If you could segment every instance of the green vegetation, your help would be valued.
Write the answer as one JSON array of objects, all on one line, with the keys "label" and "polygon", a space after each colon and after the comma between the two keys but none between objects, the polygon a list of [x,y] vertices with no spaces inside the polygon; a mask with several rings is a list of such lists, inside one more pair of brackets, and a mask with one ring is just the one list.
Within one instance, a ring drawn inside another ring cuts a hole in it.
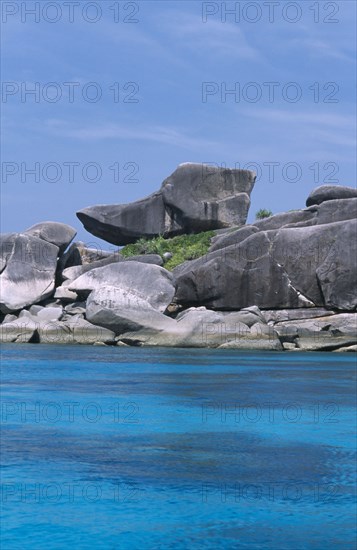
[{"label": "green vegetation", "polygon": [[170,239],[165,239],[161,236],[149,240],[141,239],[133,244],[126,245],[120,252],[125,257],[142,254],[159,254],[162,258],[164,253],[168,252],[172,254],[172,258],[165,263],[165,268],[171,270],[185,261],[195,259],[205,255],[208,251],[211,239],[214,235],[214,231],[207,231],[196,234],[184,235],[177,236]]},{"label": "green vegetation", "polygon": [[273,215],[273,213],[271,210],[265,209],[261,209],[256,212],[256,219],[260,220],[261,219],[267,218]]}]

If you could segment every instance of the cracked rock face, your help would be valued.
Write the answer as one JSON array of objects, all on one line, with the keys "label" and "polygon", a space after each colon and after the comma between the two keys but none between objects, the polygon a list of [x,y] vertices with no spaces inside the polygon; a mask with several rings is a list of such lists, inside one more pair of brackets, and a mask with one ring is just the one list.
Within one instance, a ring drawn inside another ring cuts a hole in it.
[{"label": "cracked rock face", "polygon": [[87,230],[94,235],[116,245],[123,245],[134,242],[142,237],[151,238],[160,235],[167,237],[188,233],[192,233],[244,224],[246,220],[250,204],[250,196],[255,180],[255,174],[249,170],[225,169],[199,164],[187,163],[179,166],[163,183],[159,191],[141,200],[127,204],[93,206],[80,211],[76,214]]},{"label": "cracked rock face", "polygon": [[53,244],[37,237],[26,234],[1,234],[0,241],[1,273],[0,278],[0,311],[4,313],[18,310],[41,301],[50,296],[53,292],[55,284],[55,277],[59,248]]},{"label": "cracked rock face", "polygon": [[354,310],[357,306],[357,219],[304,227],[284,227],[274,230],[260,231],[243,240],[212,252],[206,256],[178,267],[174,272],[177,282],[176,300],[183,305],[203,305],[216,309],[231,310],[243,308],[254,304],[263,309],[274,309],[324,306],[341,310]]}]

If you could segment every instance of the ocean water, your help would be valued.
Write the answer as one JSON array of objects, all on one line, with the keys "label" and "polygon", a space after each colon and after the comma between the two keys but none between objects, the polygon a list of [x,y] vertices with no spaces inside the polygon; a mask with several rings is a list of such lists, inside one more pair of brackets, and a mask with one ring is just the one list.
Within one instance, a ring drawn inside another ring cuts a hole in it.
[{"label": "ocean water", "polygon": [[355,505],[356,413],[355,356],[351,354],[319,353],[271,353],[206,350],[154,349],[70,346],[3,345],[1,359],[2,405],[2,438],[1,550],[83,549],[158,550],[176,549],[355,550]]}]

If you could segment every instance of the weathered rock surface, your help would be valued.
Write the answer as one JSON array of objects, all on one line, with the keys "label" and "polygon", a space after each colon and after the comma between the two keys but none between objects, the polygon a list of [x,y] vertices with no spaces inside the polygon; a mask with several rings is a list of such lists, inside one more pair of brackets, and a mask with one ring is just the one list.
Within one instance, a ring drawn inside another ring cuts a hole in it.
[{"label": "weathered rock surface", "polygon": [[305,209],[279,213],[268,217],[261,220],[256,220],[253,225],[261,231],[275,230],[291,224],[304,224],[311,225],[313,221],[316,216],[317,209],[316,208]]},{"label": "weathered rock surface", "polygon": [[326,201],[337,199],[342,199],[357,198],[357,189],[351,187],[347,187],[330,185],[324,185],[314,189],[307,198],[306,202],[306,206],[312,206],[310,205],[320,204]]},{"label": "weathered rock surface", "polygon": [[250,205],[250,195],[255,183],[255,174],[249,170],[225,169],[205,165],[187,163],[179,166],[163,183],[161,189],[164,202],[174,213],[174,218],[186,232],[196,232],[245,223]]},{"label": "weathered rock surface", "polygon": [[227,247],[234,244],[237,245],[254,233],[265,230],[271,230],[295,227],[305,227],[315,225],[320,225],[357,218],[357,198],[351,198],[349,199],[339,199],[326,201],[319,205],[311,206],[305,209],[276,214],[265,219],[256,221],[251,225],[246,225],[231,232],[225,232],[224,234],[215,236],[212,240],[212,244],[210,248],[210,252]]},{"label": "weathered rock surface", "polygon": [[204,257],[184,264],[174,271],[177,281],[176,301],[185,305],[205,305],[214,309],[231,310],[239,309],[255,304],[264,309],[281,309],[319,306],[343,310],[354,310],[357,305],[357,255],[356,246],[357,224],[355,219],[346,221],[298,228],[282,228],[277,230],[259,231],[241,242],[210,253]]},{"label": "weathered rock surface", "polygon": [[134,290],[127,287],[121,288],[110,286],[104,286],[91,292],[87,300],[86,313],[86,318],[92,323],[112,330],[117,334],[129,331],[136,331],[142,329],[154,329],[159,331],[165,329],[168,325],[176,323],[174,321],[153,307],[148,300]]},{"label": "weathered rock surface", "polygon": [[49,243],[53,244],[59,248],[59,254],[61,255],[66,249],[72,241],[76,234],[76,230],[73,228],[65,224],[56,222],[42,222],[32,226],[23,233],[36,237],[37,237]]},{"label": "weathered rock surface", "polygon": [[5,313],[18,310],[43,300],[51,295],[54,289],[57,259],[59,247],[31,235],[11,233],[13,234],[1,234],[0,239],[0,252],[2,267],[0,278],[0,311]]},{"label": "weathered rock surface", "polygon": [[212,240],[212,244],[208,252],[213,252],[232,245],[237,245],[244,241],[245,239],[258,232],[260,230],[253,225],[248,225],[242,227],[235,231],[230,233],[226,233],[213,239]]},{"label": "weathered rock surface", "polygon": [[160,190],[146,198],[129,204],[109,205],[102,205],[86,208],[76,213],[78,217],[89,232],[113,244],[122,245],[134,242],[141,237],[151,238],[160,235],[168,237],[180,234],[197,232],[245,223],[250,203],[250,194],[254,186],[255,176],[252,172],[244,170],[230,170],[198,164],[187,163],[179,166],[163,183]]},{"label": "weathered rock surface", "polygon": [[152,307],[158,311],[163,312],[172,301],[175,291],[174,283],[172,274],[160,266],[132,261],[134,262],[120,262],[92,270],[82,275],[69,285],[69,289],[74,291],[81,296],[87,297],[92,290],[96,290],[106,286],[119,288],[125,294],[129,297],[133,296],[148,302]]}]

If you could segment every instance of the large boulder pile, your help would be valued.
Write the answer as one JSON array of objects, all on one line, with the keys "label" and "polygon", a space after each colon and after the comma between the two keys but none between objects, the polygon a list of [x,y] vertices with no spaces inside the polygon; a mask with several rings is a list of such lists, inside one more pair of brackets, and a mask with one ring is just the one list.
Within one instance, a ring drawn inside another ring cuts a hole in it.
[{"label": "large boulder pile", "polygon": [[255,180],[255,174],[249,170],[227,169],[219,168],[207,165],[187,163],[181,165],[163,182],[160,190],[144,199],[128,204],[90,206],[76,213],[78,217],[89,232],[115,245],[123,245],[137,241],[141,237],[151,238],[160,235],[167,237],[188,233],[193,233],[232,226],[245,223],[250,205],[250,196]]},{"label": "large boulder pile", "polygon": [[[357,198],[337,198],[303,210],[279,214],[217,237],[207,255],[199,259],[180,265],[175,271],[177,282],[177,301],[186,307],[201,305],[220,310],[236,310],[254,304],[261,308],[269,309],[317,307],[322,306],[343,311],[354,311],[357,305]],[[343,196],[347,192],[342,188]]]},{"label": "large boulder pile", "polygon": [[[357,351],[357,194],[354,189],[335,186],[321,186],[308,195],[307,208],[275,215],[244,226],[249,194],[254,182],[254,175],[227,170],[226,179],[215,169],[207,179],[200,179],[198,165],[182,165],[165,181],[159,194],[165,207],[164,225],[180,231],[194,232],[212,226],[213,222],[221,228],[212,239],[209,252],[200,258],[181,264],[171,273],[165,269],[165,258],[155,254],[126,257],[118,251],[102,251],[79,242],[71,244],[76,230],[63,224],[45,221],[23,232],[2,235],[0,242],[0,341],[5,342],[183,347],[207,347],[225,349],[336,351]],[[107,219],[105,223],[111,242],[155,233],[151,224],[145,225],[145,216],[152,216],[152,224],[157,222],[148,200],[144,210],[135,210],[139,204],[128,205],[136,212],[129,224],[123,205],[115,208],[119,217]],[[95,231],[102,232],[101,221]],[[222,188],[215,190],[214,182]]]}]

